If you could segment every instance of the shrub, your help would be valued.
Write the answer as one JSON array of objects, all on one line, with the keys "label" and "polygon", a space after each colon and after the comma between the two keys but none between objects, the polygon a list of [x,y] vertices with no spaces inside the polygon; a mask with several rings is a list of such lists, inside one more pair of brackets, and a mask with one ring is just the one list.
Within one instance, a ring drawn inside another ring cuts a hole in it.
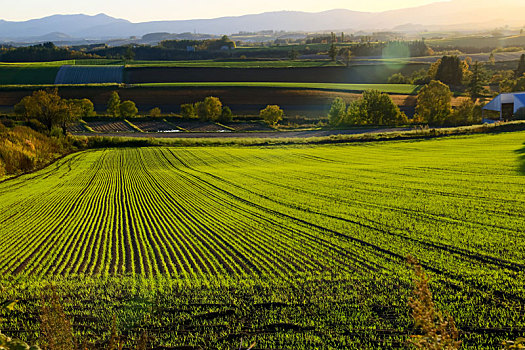
[{"label": "shrub", "polygon": [[277,105],[268,105],[266,108],[260,111],[260,116],[264,121],[270,125],[275,125],[280,121],[282,120],[284,113],[284,111]]},{"label": "shrub", "polygon": [[34,130],[38,132],[44,133],[47,129],[45,125],[38,120],[36,119],[30,119],[27,123],[28,126]]},{"label": "shrub", "polygon": [[55,127],[54,127],[50,130],[49,134],[51,137],[60,138],[64,135],[61,128]]},{"label": "shrub", "polygon": [[411,84],[412,82],[412,80],[401,73],[395,73],[388,79],[388,83],[391,84]]},{"label": "shrub", "polygon": [[514,115],[514,119],[519,120],[525,120],[525,107],[522,107],[518,109]]},{"label": "shrub", "polygon": [[41,339],[44,350],[69,350],[74,349],[74,343],[71,323],[67,318],[56,291],[52,289],[50,294],[43,297],[41,312],[41,329],[42,335]]},{"label": "shrub", "polygon": [[458,331],[455,325],[454,319],[449,315],[444,316],[435,306],[429,286],[429,279],[419,263],[414,258],[409,257],[408,262],[413,268],[415,273],[413,297],[409,298],[409,305],[412,310],[412,315],[416,328],[423,334],[412,336],[410,343],[418,349],[433,350],[450,350],[459,349],[462,341],[458,341]]},{"label": "shrub", "polygon": [[160,108],[156,107],[152,109],[151,109],[149,113],[150,117],[157,118],[162,116],[162,113]]},{"label": "shrub", "polygon": [[16,125],[14,121],[14,120],[7,118],[5,118],[1,120],[1,122],[4,126],[8,128],[12,128]]},{"label": "shrub", "polygon": [[468,99],[463,101],[453,112],[447,122],[447,124],[455,126],[464,125],[472,125],[481,122],[481,106],[476,106],[472,100]]},{"label": "shrub", "polygon": [[181,107],[181,113],[182,117],[188,119],[192,119],[196,118],[196,114],[195,107],[193,104],[182,104]]},{"label": "shrub", "polygon": [[333,100],[331,107],[328,114],[329,123],[332,125],[338,125],[342,123],[346,112],[346,104],[342,98],[338,97]]},{"label": "shrub", "polygon": [[221,114],[219,118],[219,121],[225,123],[223,122],[228,122],[232,121],[233,117],[233,114],[231,110],[228,106],[224,106],[223,105]]}]

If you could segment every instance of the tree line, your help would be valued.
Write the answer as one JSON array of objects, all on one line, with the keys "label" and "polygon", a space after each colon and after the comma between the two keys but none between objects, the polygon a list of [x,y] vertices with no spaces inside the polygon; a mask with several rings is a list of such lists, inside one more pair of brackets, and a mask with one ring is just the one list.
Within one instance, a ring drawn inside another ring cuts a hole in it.
[{"label": "tree line", "polygon": [[504,93],[509,92],[525,91],[525,54],[521,55],[520,59],[515,70],[495,70],[495,60],[492,53],[487,62],[472,61],[468,56],[465,60],[461,60],[458,56],[444,56],[432,64],[428,70],[422,70],[414,72],[411,76],[405,76],[400,73],[395,73],[389,78],[388,82],[394,84],[414,84],[419,85],[428,84],[431,80],[436,80],[453,87],[457,90],[465,91],[474,99],[492,94],[486,87],[496,85],[499,91]]},{"label": "tree line", "polygon": [[389,95],[376,90],[369,90],[364,92],[361,98],[347,105],[342,98],[336,98],[332,103],[328,116],[330,126],[362,126],[366,125],[377,126],[393,126],[406,125],[410,123],[419,124],[427,124],[433,126],[451,126],[470,125],[481,122],[481,105],[475,104],[472,99],[464,99],[456,109],[452,109],[452,93],[448,85],[436,80],[432,80],[420,90],[417,96],[416,113],[413,119],[409,121],[407,117],[393,101]]},{"label": "tree line", "polygon": [[52,42],[51,42],[25,47],[19,47],[15,48],[11,47],[4,47],[0,48],[0,61],[9,62],[37,62],[54,61],[76,59],[86,59],[99,58],[100,56],[94,54],[71,50],[68,48],[63,48],[55,46]]},{"label": "tree line", "polygon": [[[19,103],[14,106],[15,114],[28,121],[33,128],[38,131],[51,131],[58,127],[65,135],[68,125],[83,119],[97,116],[92,101],[86,98],[82,99],[64,99],[59,96],[57,87],[56,89],[34,91],[32,95],[23,97]],[[203,121],[227,123],[232,121],[234,116],[230,108],[224,105],[217,97],[210,96],[195,103],[181,105],[181,116],[186,119],[197,119]],[[133,101],[122,101],[118,93],[114,90],[108,99],[106,111],[106,116],[123,119],[137,117],[138,109]],[[271,125],[276,125],[285,116],[283,111],[278,105],[269,105],[259,112],[260,119]],[[149,111],[149,117],[162,117],[162,111],[157,107]]]}]

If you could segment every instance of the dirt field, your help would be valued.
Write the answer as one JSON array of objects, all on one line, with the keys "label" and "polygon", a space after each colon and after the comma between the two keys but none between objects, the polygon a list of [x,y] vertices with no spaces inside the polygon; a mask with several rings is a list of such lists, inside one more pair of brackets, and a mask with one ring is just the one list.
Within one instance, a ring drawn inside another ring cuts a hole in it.
[{"label": "dirt field", "polygon": [[164,67],[150,67],[126,68],[124,81],[129,84],[148,83],[191,82],[299,82],[322,83],[363,83],[374,84],[387,83],[388,78],[394,73],[400,72],[407,75],[422,68],[428,68],[428,63],[420,64],[396,64],[364,65],[352,66],[348,68],[344,67],[284,68],[212,68]]},{"label": "dirt field", "polygon": [[[304,116],[312,119],[321,117],[325,117],[332,101],[337,97],[341,97],[348,103],[359,98],[362,94],[337,91],[306,89],[277,88],[243,87],[216,87],[212,88],[202,87],[185,88],[181,87],[136,87],[115,89],[115,87],[63,87],[58,90],[60,95],[65,98],[89,98],[95,105],[97,111],[103,113],[106,109],[106,105],[112,91],[117,90],[122,100],[131,100],[135,102],[141,112],[147,112],[155,107],[159,107],[165,113],[179,113],[181,104],[194,103],[208,96],[214,96],[219,97],[223,104],[229,106],[236,115],[254,115],[269,104],[278,104],[288,116]],[[18,103],[23,97],[32,94],[33,89],[24,89],[22,90],[8,90],[0,91],[0,109],[6,110]],[[390,95],[395,103],[409,116],[413,116],[416,103],[416,96],[410,95]],[[457,105],[462,98],[455,98],[452,105]]]}]

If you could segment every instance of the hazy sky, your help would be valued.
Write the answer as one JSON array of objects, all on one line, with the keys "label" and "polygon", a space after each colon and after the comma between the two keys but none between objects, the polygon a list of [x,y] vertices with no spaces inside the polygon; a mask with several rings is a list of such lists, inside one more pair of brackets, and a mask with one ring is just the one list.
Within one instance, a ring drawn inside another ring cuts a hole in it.
[{"label": "hazy sky", "polygon": [[155,20],[169,20],[222,17],[281,10],[292,10],[314,12],[338,8],[342,8],[360,11],[380,11],[422,5],[443,0],[321,0],[191,0],[89,0],[85,1],[65,0],[24,0],[20,1],[6,0],[0,0],[0,19],[16,21],[38,18],[54,14],[71,14],[82,13],[92,15],[102,13],[136,22]]}]

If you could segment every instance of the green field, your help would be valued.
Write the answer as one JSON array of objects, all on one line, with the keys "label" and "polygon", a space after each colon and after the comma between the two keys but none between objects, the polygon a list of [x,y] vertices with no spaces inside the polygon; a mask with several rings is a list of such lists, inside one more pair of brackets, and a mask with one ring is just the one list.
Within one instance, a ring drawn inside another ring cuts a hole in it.
[{"label": "green field", "polygon": [[205,348],[238,348],[240,338],[257,341],[257,348],[351,348],[362,349],[402,347],[412,326],[406,304],[411,290],[412,273],[405,263],[406,255],[415,255],[432,277],[431,287],[439,306],[453,314],[467,348],[499,349],[501,339],[515,338],[525,332],[525,236],[525,132],[510,133],[446,138],[427,141],[382,142],[347,145],[256,147],[168,147],[96,149],[71,155],[40,171],[0,183],[0,271],[7,287],[2,294],[21,299],[20,308],[2,327],[31,340],[37,333],[33,312],[45,281],[56,281],[78,333],[88,338],[107,334],[112,315],[116,315],[119,327],[132,338],[145,329],[156,337],[156,346],[199,346]]},{"label": "green field", "polygon": [[144,87],[148,88],[153,87],[163,87],[167,88],[172,87],[243,87],[266,88],[280,88],[303,89],[337,90],[337,91],[354,92],[362,92],[371,89],[375,89],[385,93],[402,94],[416,94],[422,86],[405,84],[350,84],[328,83],[297,83],[275,82],[191,82],[187,83],[151,83],[137,84],[131,85],[137,87]]},{"label": "green field", "polygon": [[191,60],[169,61],[151,61],[135,60],[131,61],[112,59],[84,59],[80,60],[72,60],[41,62],[13,63],[0,62],[0,68],[8,66],[31,67],[43,67],[69,65],[125,65],[129,67],[208,67],[231,68],[276,68],[299,67],[312,67],[335,66],[342,65],[326,59],[314,60],[221,60]]},{"label": "green field", "polygon": [[0,85],[36,84],[52,84],[55,82],[55,78],[60,67],[53,65],[20,65],[0,64]]}]

